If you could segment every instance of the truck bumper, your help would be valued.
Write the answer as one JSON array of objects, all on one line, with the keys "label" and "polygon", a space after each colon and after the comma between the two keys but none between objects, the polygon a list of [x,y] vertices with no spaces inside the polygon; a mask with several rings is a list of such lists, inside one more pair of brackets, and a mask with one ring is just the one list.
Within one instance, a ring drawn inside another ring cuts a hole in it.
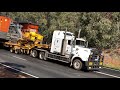
[{"label": "truck bumper", "polygon": [[87,66],[87,70],[97,70],[102,69],[103,65],[103,64],[102,60],[101,62],[99,61],[95,61],[89,62],[90,61],[86,62],[85,63],[86,68]]}]

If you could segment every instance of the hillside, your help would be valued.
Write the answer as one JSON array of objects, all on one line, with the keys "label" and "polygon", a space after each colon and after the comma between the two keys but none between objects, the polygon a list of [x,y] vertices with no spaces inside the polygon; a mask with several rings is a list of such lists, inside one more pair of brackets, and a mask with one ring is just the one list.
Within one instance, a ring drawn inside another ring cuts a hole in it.
[{"label": "hillside", "polygon": [[105,50],[104,53],[105,58],[104,61],[104,66],[111,67],[111,68],[120,69],[120,47],[119,49],[109,50]]}]

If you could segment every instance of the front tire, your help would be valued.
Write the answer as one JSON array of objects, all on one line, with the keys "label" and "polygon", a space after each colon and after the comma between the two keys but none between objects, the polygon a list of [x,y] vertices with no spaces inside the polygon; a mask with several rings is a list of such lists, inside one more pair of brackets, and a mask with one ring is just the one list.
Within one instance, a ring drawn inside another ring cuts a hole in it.
[{"label": "front tire", "polygon": [[79,59],[75,59],[73,62],[73,68],[76,70],[82,70],[83,68],[83,64]]},{"label": "front tire", "polygon": [[10,52],[13,53],[14,51],[14,49],[12,48],[10,48]]}]

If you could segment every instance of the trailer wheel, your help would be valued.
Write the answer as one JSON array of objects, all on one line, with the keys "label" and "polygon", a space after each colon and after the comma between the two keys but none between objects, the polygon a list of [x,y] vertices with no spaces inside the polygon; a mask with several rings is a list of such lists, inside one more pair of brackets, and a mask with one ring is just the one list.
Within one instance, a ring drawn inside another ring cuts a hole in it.
[{"label": "trailer wheel", "polygon": [[21,54],[23,54],[23,49],[20,49]]},{"label": "trailer wheel", "polygon": [[13,53],[14,52],[13,48],[10,48],[10,52]]},{"label": "trailer wheel", "polygon": [[83,64],[79,59],[75,59],[73,62],[73,68],[77,70],[81,70],[83,68]]},{"label": "trailer wheel", "polygon": [[19,48],[18,50],[17,48],[15,51],[16,54],[19,54],[20,52]]},{"label": "trailer wheel", "polygon": [[30,55],[35,58],[36,56],[37,58],[38,54],[37,50],[31,50]]},{"label": "trailer wheel", "polygon": [[26,53],[28,56],[30,52],[29,51],[28,49],[26,52]]}]

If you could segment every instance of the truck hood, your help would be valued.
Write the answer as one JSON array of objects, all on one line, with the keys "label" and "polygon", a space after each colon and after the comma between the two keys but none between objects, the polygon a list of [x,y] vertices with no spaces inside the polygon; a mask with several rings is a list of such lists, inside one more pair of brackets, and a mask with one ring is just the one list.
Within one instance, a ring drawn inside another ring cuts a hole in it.
[{"label": "truck hood", "polygon": [[75,50],[79,50],[84,51],[90,53],[92,51],[90,50],[94,50],[92,48],[88,48],[82,47],[76,45],[74,49]]},{"label": "truck hood", "polygon": [[101,55],[102,53],[103,52],[95,48],[88,48],[77,46],[76,45],[74,49],[73,47],[73,52],[72,52],[76,57],[80,57],[83,61],[87,61],[89,57],[90,54],[93,55],[97,56],[95,55]]},{"label": "truck hood", "polygon": [[88,61],[89,56],[91,52],[91,49],[78,46],[75,46],[75,48],[73,48],[73,52],[71,52],[75,55],[73,56],[79,57],[84,61]]}]

